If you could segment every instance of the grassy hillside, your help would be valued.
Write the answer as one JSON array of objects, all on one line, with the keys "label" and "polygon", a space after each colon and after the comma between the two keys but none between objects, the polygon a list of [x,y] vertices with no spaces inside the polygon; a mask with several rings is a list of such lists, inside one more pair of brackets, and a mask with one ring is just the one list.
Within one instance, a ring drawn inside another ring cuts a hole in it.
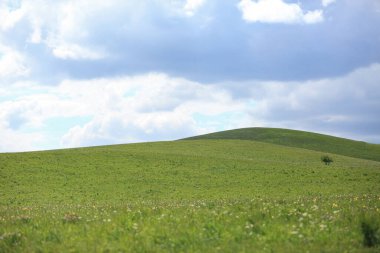
[{"label": "grassy hillside", "polygon": [[246,198],[261,196],[281,198],[282,197],[292,197],[324,194],[345,194],[378,192],[380,188],[376,183],[380,181],[379,162],[356,159],[337,155],[333,157],[335,161],[332,166],[325,166],[320,160],[321,153],[302,149],[298,149],[257,142],[233,140],[201,140],[192,142],[184,141],[121,145],[39,152],[7,154],[0,154],[0,184],[2,188],[0,204],[46,204],[66,202],[75,203],[93,202],[112,203],[145,199],[154,200],[191,200],[195,199]]},{"label": "grassy hillside", "polygon": [[187,138],[185,140],[216,139],[230,139],[251,140],[270,143],[287,146],[302,148],[319,151],[333,153],[353,157],[378,161],[380,161],[380,144],[372,144],[326,135],[302,131],[273,128],[244,128],[240,129],[230,130],[208,134]]},{"label": "grassy hillside", "polygon": [[65,252],[69,251],[92,252],[213,252],[217,251],[238,252],[255,249],[259,252],[375,252],[379,250],[380,242],[370,240],[380,236],[380,162],[333,155],[334,163],[328,167],[320,162],[320,157],[323,153],[253,141],[233,140],[196,140],[191,141],[161,142],[25,153],[0,154],[0,252]]}]

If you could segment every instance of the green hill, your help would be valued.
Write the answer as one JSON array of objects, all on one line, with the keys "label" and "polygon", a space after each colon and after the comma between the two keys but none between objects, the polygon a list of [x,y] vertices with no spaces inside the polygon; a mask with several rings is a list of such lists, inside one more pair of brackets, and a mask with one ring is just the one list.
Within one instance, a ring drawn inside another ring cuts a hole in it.
[{"label": "green hill", "polygon": [[[300,194],[315,195],[323,193],[334,194],[365,193],[370,186],[375,190],[379,189],[380,185],[362,184],[359,179],[367,180],[363,173],[372,174],[371,180],[380,180],[379,162],[357,159],[334,154],[334,164],[328,168],[320,160],[322,153],[308,150],[288,147],[253,141],[235,140],[198,140],[190,141],[161,142],[108,146],[35,152],[0,154],[0,185],[2,185],[0,204],[21,203],[27,204],[38,203],[42,204],[66,202],[75,203],[89,202],[116,203],[123,199],[133,201],[143,199],[159,200],[236,198],[240,196],[247,198],[258,196],[277,197],[292,197]],[[331,177],[329,173],[334,173],[338,177]],[[359,180],[353,183],[349,178]],[[350,185],[356,185],[355,192]],[[350,173],[346,177],[343,173]]]},{"label": "green hill", "polygon": [[216,139],[228,139],[251,140],[287,146],[308,149],[317,151],[326,152],[359,158],[380,161],[380,145],[346,139],[332,136],[309,132],[295,130],[272,128],[244,128],[240,129],[230,130],[192,137],[184,139],[185,140]]},{"label": "green hill", "polygon": [[0,154],[0,252],[234,252],[248,252],[254,249],[259,252],[378,252],[380,242],[372,239],[380,237],[380,162],[332,154],[334,162],[328,166],[319,161],[323,152],[245,140],[194,140],[189,141],[159,142],[33,152]]}]

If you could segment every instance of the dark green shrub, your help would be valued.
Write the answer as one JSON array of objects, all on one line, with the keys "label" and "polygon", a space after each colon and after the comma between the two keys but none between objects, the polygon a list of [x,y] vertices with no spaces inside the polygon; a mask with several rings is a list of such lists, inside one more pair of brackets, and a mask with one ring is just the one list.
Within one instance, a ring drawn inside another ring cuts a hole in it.
[{"label": "dark green shrub", "polygon": [[331,162],[332,164],[333,160],[333,159],[327,155],[325,155],[321,157],[321,161],[325,163],[325,165],[330,165]]},{"label": "dark green shrub", "polygon": [[372,218],[373,219],[366,218],[361,221],[361,231],[363,235],[363,242],[364,246],[369,247],[374,247],[380,245],[380,227],[379,222]]}]

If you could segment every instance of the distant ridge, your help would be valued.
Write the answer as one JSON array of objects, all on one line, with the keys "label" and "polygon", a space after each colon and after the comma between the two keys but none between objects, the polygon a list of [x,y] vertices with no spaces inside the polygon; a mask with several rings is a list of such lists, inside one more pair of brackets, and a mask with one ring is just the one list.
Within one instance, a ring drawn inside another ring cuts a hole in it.
[{"label": "distant ridge", "polygon": [[227,139],[248,140],[257,141],[293,147],[338,154],[358,158],[380,161],[380,144],[374,144],[326,135],[317,133],[295,130],[275,128],[264,128],[256,127],[254,128],[246,128],[223,131],[186,138],[182,140],[220,139]]}]

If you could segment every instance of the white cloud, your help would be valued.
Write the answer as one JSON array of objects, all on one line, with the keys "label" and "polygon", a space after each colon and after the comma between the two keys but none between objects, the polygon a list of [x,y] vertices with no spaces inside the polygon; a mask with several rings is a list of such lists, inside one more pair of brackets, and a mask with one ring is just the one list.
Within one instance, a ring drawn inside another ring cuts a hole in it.
[{"label": "white cloud", "polygon": [[[220,129],[225,122],[219,123],[218,117],[223,114],[239,115],[227,123],[232,127],[241,125],[241,120],[246,120],[241,112],[245,106],[244,102],[232,100],[231,95],[223,89],[213,85],[205,85],[180,78],[171,77],[164,74],[153,73],[140,76],[86,80],[82,81],[68,80],[64,81],[55,87],[25,86],[23,90],[30,90],[24,94],[20,94],[16,99],[0,102],[0,125],[9,130],[15,132],[33,128],[38,134],[38,129],[46,129],[46,123],[49,119],[58,118],[62,121],[71,117],[88,117],[88,123],[75,125],[62,137],[61,144],[65,147],[146,141],[174,139]],[[194,118],[195,113],[205,118],[199,123]]]},{"label": "white cloud", "polygon": [[81,116],[87,113],[79,104],[78,101],[60,98],[59,96],[47,93],[48,94],[42,93],[33,94],[33,90],[29,92],[32,94],[22,96],[18,98],[0,103],[0,123],[10,129],[16,130],[16,129],[24,127],[29,128],[39,128],[43,126],[46,119],[57,117],[62,117]]},{"label": "white cloud", "polygon": [[[377,114],[380,109],[378,83],[380,79],[380,64],[375,64],[366,68],[359,69],[345,76],[333,79],[313,80],[305,82],[268,82],[254,81],[229,85],[213,84],[204,84],[157,73],[134,76],[85,80],[66,80],[54,87],[44,87],[29,83],[21,83],[12,89],[0,90],[0,99],[13,95],[17,97],[0,102],[0,137],[6,135],[10,138],[0,145],[1,150],[15,150],[38,149],[38,143],[51,138],[47,135],[48,120],[53,119],[62,122],[71,117],[85,117],[86,121],[69,125],[56,141],[64,147],[70,147],[147,141],[170,140],[207,132],[239,127],[260,126],[285,127],[322,132],[372,141],[380,141],[380,121]],[[236,86],[244,87],[244,95],[237,95]],[[25,146],[19,143],[21,139],[26,139]],[[49,147],[59,147],[49,143]],[[8,140],[17,141],[14,145]]]},{"label": "white cloud", "polygon": [[27,66],[26,61],[23,55],[9,47],[4,46],[0,44],[0,77],[3,78],[11,78],[20,76],[24,76],[28,74],[29,70]]},{"label": "white cloud", "polygon": [[186,2],[184,8],[185,13],[189,16],[193,16],[198,9],[204,5],[205,1],[206,0],[186,0]]},{"label": "white cloud", "polygon": [[305,23],[309,24],[316,23],[323,21],[323,11],[319,10],[311,11],[304,13],[299,4],[293,3],[287,3],[280,0],[260,0],[256,1],[250,0],[241,0],[238,5],[238,7],[242,12],[244,20],[248,22],[276,23],[284,23],[288,24],[299,23]]},{"label": "white cloud", "polygon": [[1,21],[0,22],[0,31],[5,31],[10,29],[18,22],[22,19],[25,14],[25,10],[20,8],[20,9],[11,10],[7,5],[6,1],[0,3],[0,17]]},{"label": "white cloud", "polygon": [[[139,19],[146,19],[145,12],[151,11],[149,9],[153,2],[149,0],[135,1],[113,0],[106,1],[102,0],[95,0],[91,1],[85,0],[52,1],[40,0],[22,2],[22,9],[26,10],[28,21],[32,28],[31,34],[29,36],[29,41],[33,43],[44,43],[51,51],[52,55],[58,58],[64,59],[81,60],[85,59],[90,60],[98,60],[109,56],[107,50],[100,45],[99,41],[95,41],[92,33],[97,32],[96,24],[100,24],[103,26],[109,25],[111,30],[115,30],[123,34],[127,24],[134,27],[133,29],[140,29],[139,24]],[[175,1],[159,1],[152,1],[160,8],[165,11],[172,13],[174,9],[181,12],[185,11],[187,15],[192,15],[204,4],[205,0],[188,0],[184,6],[177,6]],[[114,20],[113,14],[118,18]],[[103,41],[105,38],[97,38]],[[98,18],[105,16],[107,18]]]},{"label": "white cloud", "polygon": [[325,8],[326,7],[335,2],[337,0],[322,0],[322,4]]},{"label": "white cloud", "polygon": [[86,40],[88,35],[87,30],[88,26],[92,25],[91,22],[106,9],[115,6],[120,5],[123,1],[115,0],[110,2],[106,1],[90,1],[81,0],[57,1],[36,0],[32,1],[21,1],[19,7],[14,10],[9,10],[6,3],[0,5],[0,15],[1,19],[0,26],[0,30],[9,30],[18,22],[23,19],[30,27],[30,33],[27,42],[39,44],[43,43],[51,50],[52,54],[58,58],[80,60],[84,59],[95,60],[105,57],[105,53],[103,49],[95,48],[89,46]]},{"label": "white cloud", "polygon": [[323,11],[321,10],[316,10],[314,11],[308,11],[303,17],[305,23],[310,24],[322,22],[324,20]]},{"label": "white cloud", "polygon": [[[88,106],[94,116],[93,120],[82,126],[74,126],[62,139],[62,145],[69,146],[97,145],[107,143],[118,143],[173,139],[214,130],[210,128],[206,129],[196,123],[193,116],[196,112],[206,115],[216,115],[227,112],[239,112],[244,105],[237,101],[232,101],[230,95],[225,91],[211,85],[203,85],[183,79],[169,77],[163,74],[149,74],[143,76],[96,80],[89,82],[67,82],[61,85],[62,94],[70,95]],[[91,86],[89,93],[87,88]]]},{"label": "white cloud", "polygon": [[102,53],[96,50],[92,50],[88,48],[85,48],[75,44],[62,44],[64,45],[51,46],[54,57],[55,55],[57,58],[68,59],[72,59],[76,60],[85,59],[95,60],[100,59],[105,57],[106,56]]},{"label": "white cloud", "polygon": [[107,115],[99,116],[95,118],[83,126],[76,126],[70,129],[62,138],[61,144],[65,147],[98,145],[121,143],[164,140],[180,138],[190,134],[197,133],[196,125],[190,115],[184,115],[178,112],[142,113],[130,113],[123,112],[119,113],[108,113]]},{"label": "white cloud", "polygon": [[38,133],[23,133],[19,131],[9,130],[11,129],[4,128],[0,126],[0,140],[1,138],[0,147],[0,152],[16,152],[34,150],[36,146],[39,142],[43,140],[44,136],[42,134]]}]

